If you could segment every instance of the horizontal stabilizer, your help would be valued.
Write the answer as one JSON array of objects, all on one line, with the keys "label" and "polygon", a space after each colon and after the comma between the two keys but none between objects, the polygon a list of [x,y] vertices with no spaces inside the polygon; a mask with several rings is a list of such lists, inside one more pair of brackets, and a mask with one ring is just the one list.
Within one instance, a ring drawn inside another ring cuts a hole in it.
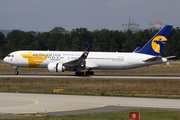
[{"label": "horizontal stabilizer", "polygon": [[164,57],[167,59],[173,58],[177,56],[167,56],[169,57]]},{"label": "horizontal stabilizer", "polygon": [[156,61],[162,59],[162,57],[160,56],[155,56],[157,57],[153,57],[143,61],[144,62],[151,62]]}]

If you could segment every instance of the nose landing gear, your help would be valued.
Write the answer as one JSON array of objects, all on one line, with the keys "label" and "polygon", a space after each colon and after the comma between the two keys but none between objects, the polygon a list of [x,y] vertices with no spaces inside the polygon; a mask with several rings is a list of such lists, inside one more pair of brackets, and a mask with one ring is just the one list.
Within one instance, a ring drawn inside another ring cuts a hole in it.
[{"label": "nose landing gear", "polygon": [[17,75],[18,75],[19,72],[17,71],[18,67],[17,66],[13,66],[13,67],[15,70],[14,74]]},{"label": "nose landing gear", "polygon": [[17,75],[18,75],[18,71],[15,71],[14,74]]}]

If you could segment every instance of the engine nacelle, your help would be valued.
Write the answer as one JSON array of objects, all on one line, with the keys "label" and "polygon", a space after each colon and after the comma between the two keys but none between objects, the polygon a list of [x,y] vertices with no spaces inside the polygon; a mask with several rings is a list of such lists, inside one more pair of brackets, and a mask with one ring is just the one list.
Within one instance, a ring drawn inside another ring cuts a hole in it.
[{"label": "engine nacelle", "polygon": [[49,63],[47,67],[49,72],[64,72],[65,68],[63,65],[64,64],[58,63]]}]

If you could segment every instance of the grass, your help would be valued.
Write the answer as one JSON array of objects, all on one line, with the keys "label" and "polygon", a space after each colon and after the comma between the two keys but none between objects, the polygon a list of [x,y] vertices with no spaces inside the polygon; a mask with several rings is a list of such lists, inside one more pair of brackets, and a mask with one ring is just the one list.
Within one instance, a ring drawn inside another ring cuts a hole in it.
[{"label": "grass", "polygon": [[[53,93],[54,88],[59,88],[64,89],[64,94],[70,94],[93,95],[103,95],[120,96],[124,96],[147,97],[152,97],[175,98],[180,98],[180,80],[160,80],[144,79],[146,80],[138,79],[86,79],[88,78],[82,79],[57,79],[27,78],[0,78],[0,91],[7,92],[14,92],[18,91],[19,92],[42,93]],[[170,63],[170,65],[163,64],[155,65],[148,67],[144,67],[135,69],[127,70],[95,70],[95,74],[99,74],[100,75],[104,74],[108,75],[179,75],[180,71],[180,64],[176,63]],[[18,68],[20,74],[59,74],[59,73],[52,73],[47,71],[47,69],[31,68]],[[13,67],[7,64],[3,63],[4,64],[0,64],[0,74],[13,74],[14,70]],[[69,75],[74,74],[73,72],[64,72]],[[61,74],[65,73],[60,73]]]},{"label": "grass", "polygon": [[[138,68],[127,70],[93,70],[95,73],[95,75],[179,75],[180,73],[180,64],[178,63],[170,63],[170,65],[166,65],[165,63],[163,64],[153,65],[148,67],[144,67]],[[62,73],[56,73],[48,72],[47,68],[18,68],[19,74],[65,74],[74,75],[74,72],[70,72],[66,71]],[[14,74],[14,70],[15,71],[12,66],[5,63],[1,63],[3,64],[0,64],[0,74]]]},{"label": "grass", "polygon": [[40,93],[53,93],[53,89],[59,88],[64,89],[64,93],[60,93],[63,94],[71,94],[92,95],[99,95],[118,96],[149,97],[153,97],[174,98],[180,98],[180,80],[152,80],[144,79],[146,80],[138,79],[140,80],[126,79],[74,79],[54,79],[32,78],[0,78],[0,91],[7,92],[14,92],[18,91],[19,92]]},{"label": "grass", "polygon": [[[100,113],[87,114],[79,115],[75,115],[57,116],[50,116],[38,117],[34,117],[16,118],[12,118],[12,120],[16,120],[14,119],[21,120],[133,120],[129,118],[129,113],[132,112],[139,112],[140,114],[140,119],[143,120],[180,120],[180,111],[175,111],[157,110],[139,109],[131,109],[133,110],[128,110],[112,112]],[[5,119],[8,120],[10,119]]]}]

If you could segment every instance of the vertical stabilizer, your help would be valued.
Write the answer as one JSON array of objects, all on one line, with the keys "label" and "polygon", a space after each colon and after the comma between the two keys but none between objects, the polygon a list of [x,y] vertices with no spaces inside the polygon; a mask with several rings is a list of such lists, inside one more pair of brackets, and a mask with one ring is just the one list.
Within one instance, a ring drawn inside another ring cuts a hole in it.
[{"label": "vertical stabilizer", "polygon": [[167,41],[169,35],[172,28],[172,25],[165,25],[153,38],[152,37],[150,41],[148,41],[148,42],[144,47],[137,52],[135,53],[139,53],[152,55],[157,56],[161,56],[162,52]]}]

